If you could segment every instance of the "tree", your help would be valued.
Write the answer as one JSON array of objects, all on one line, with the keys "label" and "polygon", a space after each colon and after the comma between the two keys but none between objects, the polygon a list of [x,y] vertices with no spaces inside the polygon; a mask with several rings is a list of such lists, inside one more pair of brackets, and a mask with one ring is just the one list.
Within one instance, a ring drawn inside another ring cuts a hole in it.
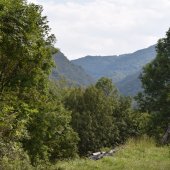
[{"label": "tree", "polygon": [[106,78],[100,78],[95,85],[87,87],[86,89],[78,88],[73,89],[65,100],[65,105],[68,109],[72,111],[72,126],[74,130],[78,133],[80,140],[78,146],[80,155],[86,155],[89,151],[94,152],[99,150],[103,147],[114,147],[119,144],[124,142],[130,137],[139,136],[143,132],[144,122],[147,118],[147,116],[138,113],[133,111],[131,107],[131,100],[128,98],[120,95],[110,79]]},{"label": "tree", "polygon": [[[28,4],[25,0],[1,0],[0,3],[0,145],[2,146],[0,152],[0,159],[7,155],[9,156],[11,152],[10,151],[17,146],[28,153],[29,157],[31,158],[32,164],[36,164],[38,159],[55,161],[61,158],[68,158],[74,156],[76,153],[77,149],[76,145],[78,140],[77,135],[70,126],[71,117],[71,113],[63,107],[60,99],[55,95],[56,93],[52,94],[49,85],[49,75],[53,66],[53,61],[52,54],[57,51],[54,47],[55,37],[50,31],[46,17],[42,16],[42,7],[32,3]],[[4,152],[1,155],[1,150],[9,151],[9,154]]]},{"label": "tree", "polygon": [[150,130],[150,134],[155,135],[158,137],[162,136],[165,130],[168,126],[168,122],[170,121],[170,97],[169,99],[170,93],[170,28],[166,34],[166,37],[159,40],[156,47],[157,55],[155,59],[150,63],[144,67],[143,72],[141,75],[142,86],[143,86],[144,91],[138,95],[137,99],[140,109],[149,112],[152,116],[152,122],[149,124],[151,125]]},{"label": "tree", "polygon": [[0,93],[7,89],[20,89],[20,91],[26,88],[31,88],[34,86],[40,90],[44,90],[48,77],[50,71],[53,64],[52,55],[54,47],[55,38],[53,34],[50,34],[50,30],[46,17],[42,17],[42,7],[34,4],[27,4],[25,0],[10,0],[12,1],[1,0],[0,5]]},{"label": "tree", "polygon": [[80,139],[78,147],[79,147],[79,152],[81,155],[85,155],[89,152],[93,152],[98,150],[103,147],[111,147],[117,135],[116,128],[114,125],[112,114],[112,106],[110,98],[107,97],[102,91],[98,89],[94,86],[91,86],[85,89],[81,89],[79,88],[72,91],[65,101],[65,105],[68,109],[72,111],[72,126],[74,130],[78,133]]},{"label": "tree", "polygon": [[121,144],[125,142],[128,138],[141,136],[141,135],[146,133],[147,125],[148,127],[149,118],[150,118],[148,114],[144,112],[140,112],[133,109],[132,106],[132,99],[129,97],[127,97],[121,96],[118,101],[116,106],[113,110],[113,116],[115,119],[115,124],[117,127],[119,131],[119,136],[116,142],[119,144],[121,143]]},{"label": "tree", "polygon": [[40,160],[44,160],[52,162],[54,162],[60,159],[67,158],[71,158],[76,156],[77,152],[77,148],[78,136],[73,130],[70,125],[71,117],[71,113],[67,110],[64,107],[57,97],[53,98],[49,97],[49,98],[46,102],[38,103],[38,106],[34,106],[35,108],[39,108],[36,113],[32,114],[30,120],[27,124],[28,133],[30,134],[29,138],[23,138],[22,143],[24,148],[28,153],[30,157],[32,164],[36,165],[36,163]]},{"label": "tree", "polygon": [[114,85],[113,84],[111,79],[105,77],[101,77],[103,78],[100,78],[97,82],[95,86],[97,86],[95,87],[103,91],[103,93],[107,96],[118,95],[118,91]]}]

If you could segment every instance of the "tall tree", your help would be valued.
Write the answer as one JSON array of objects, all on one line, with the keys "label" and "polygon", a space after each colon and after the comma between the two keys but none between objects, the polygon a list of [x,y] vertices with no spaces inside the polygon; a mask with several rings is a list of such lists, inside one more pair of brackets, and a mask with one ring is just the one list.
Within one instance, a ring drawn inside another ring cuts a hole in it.
[{"label": "tall tree", "polygon": [[141,73],[141,78],[143,89],[144,89],[143,93],[138,94],[138,95],[137,99],[140,107],[140,109],[147,111],[152,114],[152,122],[151,133],[157,134],[158,136],[162,134],[167,127],[169,122],[170,122],[170,28],[166,34],[166,37],[159,40],[156,47],[157,53],[157,55],[155,59],[145,67],[144,67],[142,75]]},{"label": "tall tree", "polygon": [[[52,161],[61,158],[71,157],[76,154],[77,135],[70,126],[71,113],[65,109],[56,95],[52,94],[49,89],[49,77],[53,64],[52,54],[57,51],[54,47],[55,37],[50,31],[46,17],[42,16],[42,7],[32,3],[28,4],[26,0],[1,0],[0,3],[0,146],[1,150],[9,151],[16,146],[20,147],[23,146],[24,150],[26,150],[30,157],[33,164],[35,164],[38,159],[46,159]],[[7,155],[6,153],[0,151],[0,159]],[[65,151],[69,149],[69,153]]]},{"label": "tall tree", "polygon": [[80,154],[86,154],[90,151],[97,151],[104,147],[113,147],[118,144],[125,142],[126,139],[132,136],[140,135],[141,129],[143,130],[143,115],[139,115],[139,114],[132,111],[131,106],[131,101],[129,98],[123,97],[120,95],[110,79],[106,78],[100,78],[96,84],[85,89],[77,88],[72,90],[71,92],[65,100],[65,105],[68,109],[72,111],[72,126],[74,130],[78,133],[80,140],[78,145]]},{"label": "tall tree", "polygon": [[111,96],[115,95],[115,97],[118,96],[118,92],[117,88],[113,85],[112,81],[113,80],[105,77],[101,77],[103,78],[100,78],[97,82],[95,86],[97,86],[95,87],[103,91],[103,93],[107,96]]},{"label": "tall tree", "polygon": [[107,97],[102,91],[98,89],[94,86],[91,86],[86,89],[74,89],[66,99],[65,103],[66,107],[72,111],[72,126],[74,130],[78,133],[80,139],[79,144],[79,152],[82,156],[83,155],[87,154],[89,151],[93,152],[98,150],[103,147],[110,146],[115,143],[114,142],[114,137],[115,139],[117,134],[117,130],[114,124],[112,114],[112,106],[110,98]]},{"label": "tall tree", "polygon": [[46,85],[47,79],[53,63],[52,57],[52,53],[53,43],[55,42],[55,38],[53,34],[50,34],[50,30],[46,17],[42,17],[42,7],[34,4],[27,4],[25,0],[10,0],[12,1],[1,0],[0,5],[0,93],[7,89],[18,89],[29,88],[34,86],[42,90]]}]

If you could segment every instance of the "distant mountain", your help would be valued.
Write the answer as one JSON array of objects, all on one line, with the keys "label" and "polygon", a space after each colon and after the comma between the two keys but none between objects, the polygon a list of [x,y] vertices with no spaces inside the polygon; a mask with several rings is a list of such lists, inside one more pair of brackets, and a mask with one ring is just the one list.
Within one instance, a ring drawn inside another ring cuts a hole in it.
[{"label": "distant mountain", "polygon": [[83,58],[72,60],[72,64],[73,63],[80,66],[92,77],[96,80],[103,76],[111,78],[113,81],[117,86],[119,90],[122,94],[127,95],[133,96],[137,94],[138,92],[142,90],[141,85],[141,83],[139,79],[140,72],[142,72],[142,68],[148,63],[152,61],[155,58],[156,54],[155,45],[154,45],[147,48],[140,50],[137,51],[133,53],[120,55],[118,56],[112,55],[114,56],[87,56]]},{"label": "distant mountain", "polygon": [[121,93],[125,95],[129,95],[133,96],[143,89],[141,89],[141,83],[139,79],[140,72],[142,71],[143,66],[144,66],[155,58],[156,54],[155,45],[154,45],[147,48],[137,51],[133,53],[116,56],[117,55],[109,56],[86,56],[86,57],[70,61],[66,57],[63,53],[59,52],[54,56],[54,60],[56,64],[56,68],[54,68],[51,77],[58,80],[64,77],[72,84],[83,85],[85,86],[94,83],[98,79],[104,76],[111,78],[118,88]]},{"label": "distant mountain", "polygon": [[127,96],[135,96],[138,92],[142,91],[142,86],[141,82],[139,78],[141,71],[140,71],[138,72],[137,72],[131,75],[129,75],[122,80],[120,82],[116,83],[116,85],[121,93]]},{"label": "distant mountain", "polygon": [[107,77],[112,78],[113,82],[116,83],[122,80],[128,76],[140,71],[144,65],[151,61],[156,56],[155,45],[154,45],[147,48],[140,50],[137,51],[133,53],[120,55],[118,56],[112,55],[114,56],[87,56],[83,58],[72,60],[72,64],[73,63],[80,66],[92,77],[96,80],[103,76]]},{"label": "distant mountain", "polygon": [[94,82],[93,78],[85,72],[83,68],[80,66],[76,65],[68,60],[64,54],[60,52],[59,52],[55,55],[54,56],[54,60],[56,64],[56,67],[53,69],[51,77],[54,79],[58,80],[62,78],[63,77],[69,81],[69,83],[71,83],[79,85],[88,85]]}]

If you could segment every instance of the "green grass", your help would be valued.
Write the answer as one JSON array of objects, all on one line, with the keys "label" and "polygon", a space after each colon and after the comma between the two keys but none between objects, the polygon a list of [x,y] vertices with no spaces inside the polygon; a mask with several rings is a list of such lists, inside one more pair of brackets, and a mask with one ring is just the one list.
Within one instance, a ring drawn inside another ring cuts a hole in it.
[{"label": "green grass", "polygon": [[91,160],[87,159],[81,159],[66,161],[61,161],[54,165],[47,164],[42,162],[36,167],[31,166],[29,163],[22,161],[16,160],[11,162],[7,159],[4,159],[2,169],[1,166],[2,161],[1,163],[0,161],[0,169],[7,170],[170,170],[170,147],[166,146],[162,147],[156,147],[156,145],[152,139],[145,137],[141,138],[143,139],[134,140],[132,139],[128,141],[125,145],[119,147],[117,152],[111,157],[106,157],[100,160],[96,161]]},{"label": "green grass", "polygon": [[150,139],[145,137],[139,140],[129,140],[125,145],[118,148],[119,149],[117,153],[114,156],[110,157],[106,157],[100,160],[96,161],[85,159],[79,159],[71,161],[65,162],[60,162],[56,165],[49,167],[49,170],[170,170],[170,147],[166,146],[167,147],[156,147],[156,145],[153,140]]}]

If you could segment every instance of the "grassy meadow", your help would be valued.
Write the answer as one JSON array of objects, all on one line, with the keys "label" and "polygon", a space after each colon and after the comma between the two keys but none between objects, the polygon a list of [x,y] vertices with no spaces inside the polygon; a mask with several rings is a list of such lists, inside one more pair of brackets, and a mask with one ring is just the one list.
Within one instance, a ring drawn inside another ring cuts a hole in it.
[{"label": "grassy meadow", "polygon": [[117,152],[112,156],[108,157],[104,157],[104,158],[96,161],[87,159],[78,158],[74,160],[64,161],[57,162],[57,163],[52,165],[52,164],[41,162],[35,167],[34,167],[26,162],[20,160],[18,161],[16,160],[11,162],[6,160],[6,162],[4,159],[3,164],[4,170],[170,170],[170,146],[165,146],[161,147],[156,146],[155,142],[151,139],[146,137],[137,140],[131,139],[125,144],[117,148]]},{"label": "grassy meadow", "polygon": [[49,167],[50,170],[169,170],[170,168],[170,147],[166,146],[162,147],[157,147],[153,140],[148,138],[144,138],[139,140],[134,140],[132,139],[127,142],[124,146],[119,147],[117,152],[114,156],[110,157],[106,157],[100,160],[96,161],[85,159],[79,159],[71,161],[65,162],[60,162],[56,165]]}]

